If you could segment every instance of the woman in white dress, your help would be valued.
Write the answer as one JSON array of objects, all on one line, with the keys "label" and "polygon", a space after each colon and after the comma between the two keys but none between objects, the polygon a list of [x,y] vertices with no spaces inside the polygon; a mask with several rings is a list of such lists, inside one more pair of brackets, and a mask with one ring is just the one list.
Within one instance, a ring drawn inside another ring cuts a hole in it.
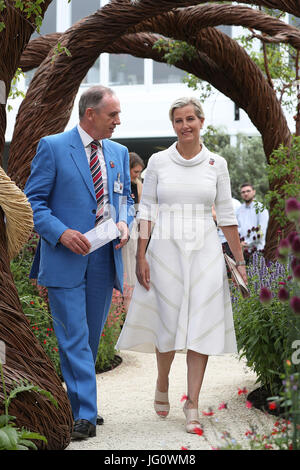
[{"label": "woman in white dress", "polygon": [[215,205],[218,227],[222,228],[242,276],[247,284],[245,264],[237,228],[237,222],[232,205],[230,181],[225,159],[209,151],[200,139],[200,132],[204,122],[204,113],[200,102],[193,98],[180,98],[174,102],[170,110],[170,118],[178,140],[169,149],[153,154],[149,159],[139,208],[140,232],[137,253],[137,274],[138,282],[135,287],[125,323],[115,348],[145,352],[156,352],[158,373],[154,403],[155,412],[162,417],[167,417],[170,407],[168,396],[168,378],[175,351],[187,351],[187,398],[183,408],[186,418],[186,431],[194,433],[200,426],[198,411],[199,395],[209,355],[216,355],[236,352],[236,342],[227,274],[221,244],[212,215],[212,205]]}]

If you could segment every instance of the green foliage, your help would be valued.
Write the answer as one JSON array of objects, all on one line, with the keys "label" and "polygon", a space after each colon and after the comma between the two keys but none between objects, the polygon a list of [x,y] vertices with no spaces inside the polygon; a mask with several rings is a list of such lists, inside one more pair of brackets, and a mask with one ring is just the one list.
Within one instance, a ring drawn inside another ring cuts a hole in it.
[{"label": "green foliage", "polygon": [[276,181],[280,180],[280,185],[276,186],[273,190],[269,190],[266,195],[265,201],[267,206],[273,205],[273,209],[272,211],[276,219],[279,223],[281,227],[285,227],[288,221],[284,210],[285,204],[285,200],[291,197],[298,197],[300,192],[300,135],[292,139],[291,149],[282,145],[276,150],[275,150],[270,158],[270,163],[267,167],[267,174],[270,182]]},{"label": "green foliage", "polygon": [[[20,0],[14,0],[14,7],[24,13],[25,18],[29,21],[29,20],[33,19],[35,23],[31,26],[34,26],[39,33],[43,18],[42,16],[42,10],[40,5],[44,3],[44,0],[37,0],[33,1],[27,0],[26,1]],[[0,0],[0,12],[6,8],[5,2],[4,0]],[[0,21],[0,32],[5,29],[5,23]]]},{"label": "green foliage", "polygon": [[58,42],[53,51],[53,55],[51,60],[52,64],[58,56],[64,54],[65,54],[69,57],[71,56],[71,52],[64,46],[62,46],[60,42]]},{"label": "green foliage", "polygon": [[203,135],[203,139],[206,146],[212,151],[219,154],[225,158],[227,162],[231,181],[232,194],[236,199],[240,200],[240,185],[245,182],[249,182],[253,184],[256,190],[256,199],[262,202],[269,187],[266,158],[263,149],[261,137],[249,137],[238,133],[237,137],[236,146],[231,145],[229,137],[222,128],[215,128],[212,126],[208,126],[206,131]]},{"label": "green foliage", "polygon": [[178,62],[184,58],[191,60],[197,55],[197,51],[195,47],[191,45],[184,41],[161,38],[154,43],[153,49],[157,50],[160,52],[164,52],[164,58],[169,65],[174,65]]},{"label": "green foliage", "polygon": [[112,304],[108,316],[106,323],[103,330],[99,346],[97,358],[96,363],[96,372],[104,370],[111,365],[116,353],[115,345],[120,334],[122,325],[123,325],[126,313],[124,303],[124,298],[118,291],[114,290],[113,295]]},{"label": "green foliage", "polygon": [[[24,76],[24,74],[23,72],[19,67],[16,71],[15,75],[11,83],[11,87],[8,95],[10,99],[15,99],[19,97],[20,96],[23,98],[25,98],[25,93],[17,88],[18,81],[20,77],[20,76]],[[10,111],[14,108],[10,105],[7,106],[8,111]]]}]

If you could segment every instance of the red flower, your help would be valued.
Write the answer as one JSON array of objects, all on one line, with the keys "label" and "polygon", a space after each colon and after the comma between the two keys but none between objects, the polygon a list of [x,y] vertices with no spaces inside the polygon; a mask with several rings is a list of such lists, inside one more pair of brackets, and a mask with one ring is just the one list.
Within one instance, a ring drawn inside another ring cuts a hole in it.
[{"label": "red flower", "polygon": [[227,409],[227,404],[223,402],[219,405],[218,410]]},{"label": "red flower", "polygon": [[300,314],[300,298],[296,296],[293,296],[290,301],[290,305],[293,310],[295,314]]},{"label": "red flower", "polygon": [[289,298],[289,292],[284,288],[280,288],[278,292],[278,297],[281,302],[284,302],[288,300]]},{"label": "red flower", "polygon": [[242,389],[238,389],[238,395],[245,394],[249,393],[248,392],[248,391],[245,387]]},{"label": "red flower", "polygon": [[276,402],[273,401],[269,403],[269,408],[270,410],[274,410],[278,407],[277,406]]},{"label": "red flower", "polygon": [[300,257],[300,238],[298,235],[294,237],[292,243],[292,250],[294,255],[298,258]]},{"label": "red flower", "polygon": [[288,236],[287,237],[287,238],[290,243],[291,244],[292,244],[294,237],[298,235],[296,231],[291,231],[293,232],[290,232]]},{"label": "red flower", "polygon": [[246,401],[246,407],[249,409],[253,408],[252,407],[252,403],[250,401]]},{"label": "red flower", "polygon": [[294,279],[300,280],[300,264],[299,264],[293,268],[293,276],[296,278]]},{"label": "red flower", "polygon": [[290,248],[290,244],[288,240],[289,239],[282,239],[279,244],[278,249],[279,253],[284,256],[287,256],[289,252]]},{"label": "red flower", "polygon": [[272,295],[271,291],[267,288],[266,287],[262,287],[260,291],[260,293],[259,298],[261,303],[265,303],[266,304],[270,303],[271,299],[272,299]]},{"label": "red flower", "polygon": [[195,427],[194,429],[194,433],[198,435],[198,436],[202,436],[203,434],[203,429],[199,428],[200,427]]},{"label": "red flower", "polygon": [[33,305],[34,305],[34,301],[30,301],[30,304]]},{"label": "red flower", "polygon": [[188,448],[183,446],[182,445],[181,450],[188,450]]},{"label": "red flower", "polygon": [[188,396],[186,395],[184,395],[182,396],[180,401],[183,402],[187,400],[188,398]]},{"label": "red flower", "polygon": [[208,412],[203,412],[201,413],[205,416],[213,416],[214,414],[214,413],[210,408],[210,411]]},{"label": "red flower", "polygon": [[297,200],[296,198],[292,197],[287,200],[285,205],[285,209],[287,217],[291,220],[297,221],[300,215],[300,204]]}]

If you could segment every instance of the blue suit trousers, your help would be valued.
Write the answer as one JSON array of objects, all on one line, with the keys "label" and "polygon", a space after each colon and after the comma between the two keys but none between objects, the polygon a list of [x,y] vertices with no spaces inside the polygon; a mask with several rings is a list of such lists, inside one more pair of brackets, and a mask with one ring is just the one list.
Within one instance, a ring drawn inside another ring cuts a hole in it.
[{"label": "blue suit trousers", "polygon": [[48,294],[54,329],[58,340],[62,374],[66,383],[68,396],[71,404],[74,420],[85,419],[96,425],[97,409],[97,391],[95,365],[100,338],[110,307],[116,273],[114,260],[112,242],[90,253],[84,279],[77,287],[71,288],[48,287]]}]

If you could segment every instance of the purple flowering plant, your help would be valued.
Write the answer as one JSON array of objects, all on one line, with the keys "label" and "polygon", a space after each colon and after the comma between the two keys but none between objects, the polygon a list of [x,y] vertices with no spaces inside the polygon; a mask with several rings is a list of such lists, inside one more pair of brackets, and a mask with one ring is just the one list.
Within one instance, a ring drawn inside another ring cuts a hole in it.
[{"label": "purple flowering plant", "polygon": [[232,295],[235,325],[237,336],[237,342],[240,356],[246,358],[248,366],[254,370],[258,377],[258,381],[273,395],[279,393],[282,388],[282,376],[285,372],[285,362],[293,356],[295,341],[300,340],[300,243],[299,229],[300,213],[300,202],[295,198],[290,198],[286,201],[285,210],[286,217],[294,222],[296,230],[290,233],[286,238],[279,241],[277,252],[277,260],[273,262],[266,262],[262,253],[257,252],[253,254],[247,269],[248,277],[248,286],[251,294],[248,299],[243,299],[234,292]]}]

